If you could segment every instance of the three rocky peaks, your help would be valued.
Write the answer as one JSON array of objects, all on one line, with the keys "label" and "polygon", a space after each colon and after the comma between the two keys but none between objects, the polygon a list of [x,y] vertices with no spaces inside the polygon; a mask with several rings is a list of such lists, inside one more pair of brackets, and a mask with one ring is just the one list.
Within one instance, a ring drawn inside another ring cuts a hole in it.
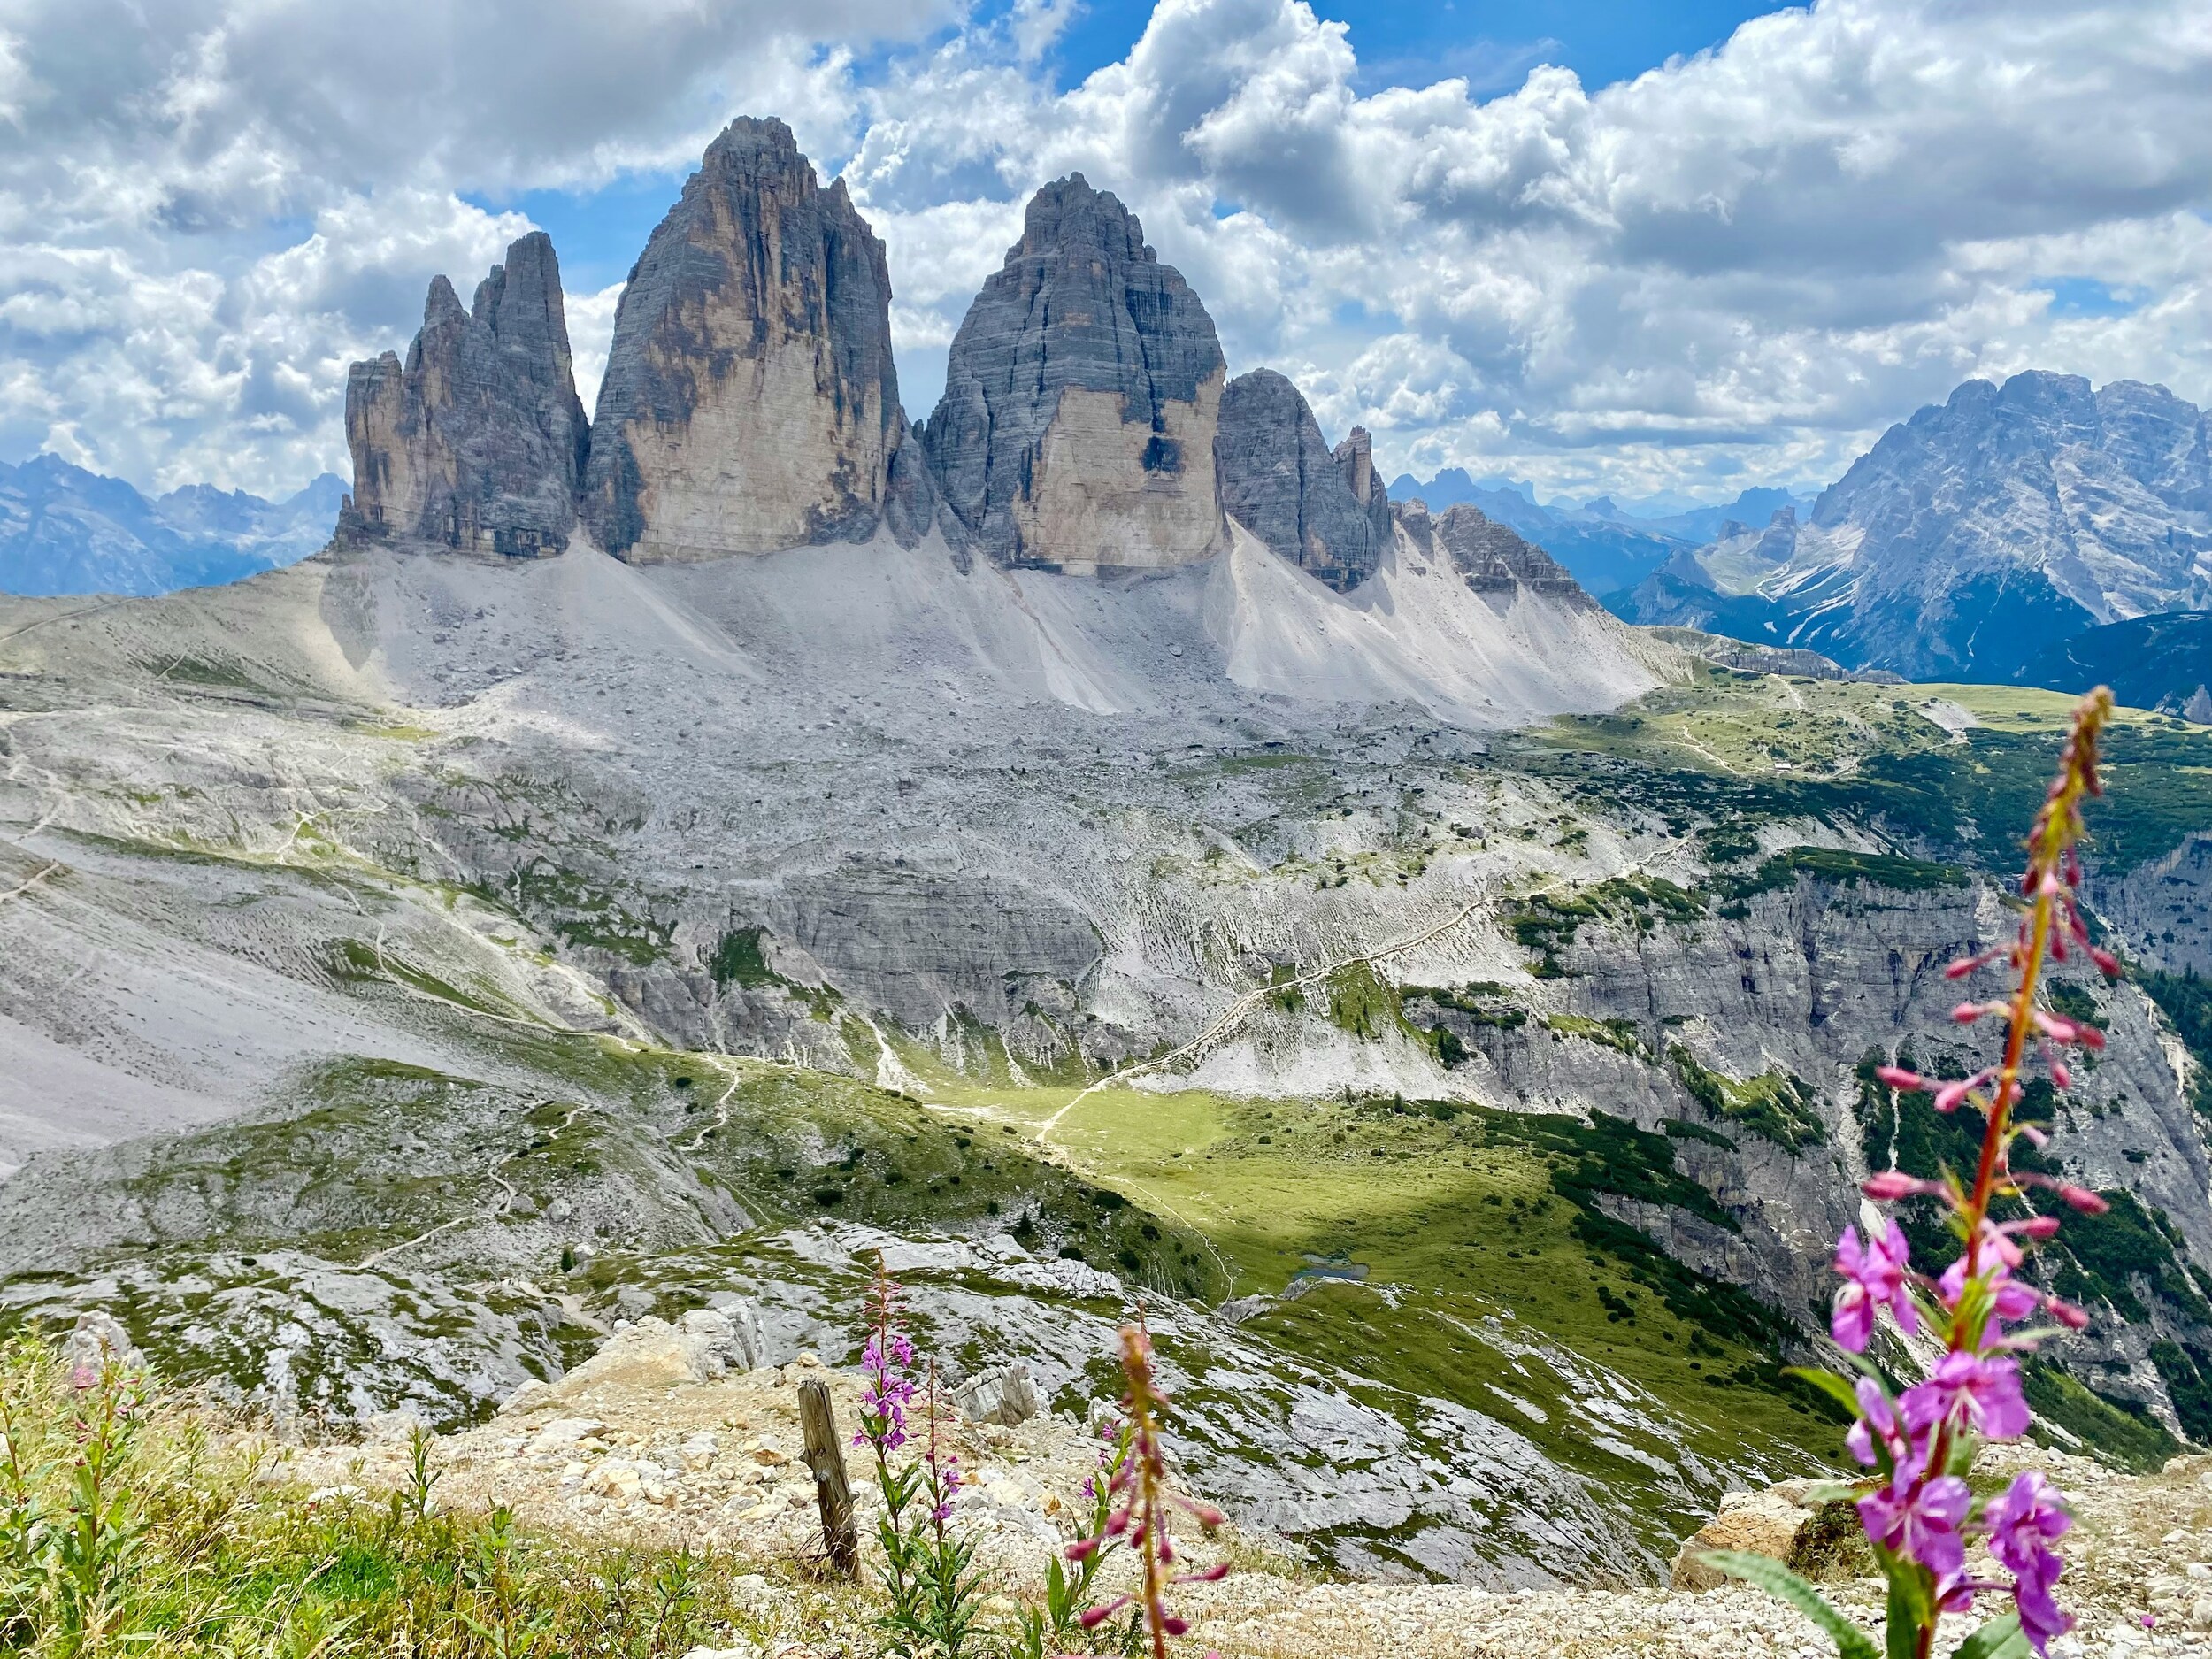
[{"label": "three rocky peaks", "polygon": [[[1342,592],[1373,575],[1394,540],[1394,513],[1360,428],[1332,451],[1297,387],[1267,368],[1231,380],[1211,318],[1178,271],[1160,262],[1133,214],[1076,173],[1042,188],[1028,204],[1022,236],[974,300],[950,348],[944,396],[919,429],[905,421],[892,351],[886,251],[838,180],[823,188],[784,122],[739,118],[715,140],[628,275],[594,418],[587,423],[573,382],[557,257],[542,232],[516,241],[464,309],[447,278],[435,278],[405,364],[391,352],[350,368],[346,416],[356,485],[341,531],[518,557],[557,554],[580,526],[608,553],[631,562],[707,559],[874,536],[880,528],[911,548],[936,527],[958,557],[1081,573],[1194,564],[1225,548],[1231,514],[1276,554]],[[1517,580],[1579,592],[1550,559],[1469,507],[1431,525],[1425,511],[1403,516],[1416,541],[1448,558],[1479,590]]]}]

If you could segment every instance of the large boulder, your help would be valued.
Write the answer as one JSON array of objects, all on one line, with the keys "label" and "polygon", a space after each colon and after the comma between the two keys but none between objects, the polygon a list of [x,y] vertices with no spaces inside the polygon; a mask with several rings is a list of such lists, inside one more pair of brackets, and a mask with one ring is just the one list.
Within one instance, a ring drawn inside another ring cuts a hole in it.
[{"label": "large boulder", "polygon": [[1386,496],[1373,470],[1367,433],[1358,428],[1336,452],[1330,449],[1303,396],[1286,377],[1263,367],[1228,381],[1222,398],[1215,449],[1224,504],[1229,513],[1278,554],[1340,591],[1348,591],[1374,573],[1390,541],[1391,521]]},{"label": "large boulder", "polygon": [[355,489],[340,525],[351,534],[429,541],[464,550],[533,557],[562,551],[575,526],[575,504],[589,433],[574,386],[557,257],[548,236],[536,231],[513,242],[464,311],[448,278],[439,274],[430,285],[423,323],[403,364],[393,352],[350,365],[345,419],[355,473]]},{"label": "large boulder", "polygon": [[757,1323],[749,1305],[740,1303],[733,1312],[705,1309],[690,1310],[673,1323],[649,1316],[633,1322],[620,1322],[596,1352],[550,1386],[510,1403],[517,1407],[539,1407],[574,1399],[609,1384],[649,1390],[714,1380],[730,1371],[753,1369],[759,1364],[763,1349]]},{"label": "large boulder", "polygon": [[1214,554],[1225,537],[1214,443],[1226,366],[1211,320],[1182,277],[1144,243],[1141,225],[1112,195],[1095,190],[1078,173],[1045,187],[1029,202],[1022,236],[973,302],[950,349],[945,392],[922,437],[945,506],[974,547],[1002,565],[1041,565],[1086,573],[1105,566],[1162,567],[1194,562]]},{"label": "large boulder", "polygon": [[841,179],[823,188],[784,122],[739,118],[714,141],[634,268],[618,308],[585,479],[584,516],[603,549],[628,561],[695,560],[872,536],[895,497],[898,529],[910,538],[926,529],[931,499],[910,457],[894,481],[895,457],[906,438],[887,322],[890,289],[883,245],[855,208]]},{"label": "large boulder", "polygon": [[1696,1590],[1715,1588],[1726,1581],[1725,1576],[1702,1562],[1706,1552],[1726,1551],[1763,1555],[1787,1563],[1816,1514],[1809,1499],[1809,1482],[1790,1481],[1755,1492],[1737,1492],[1724,1495],[1717,1515],[1682,1545],[1671,1566],[1670,1583],[1673,1588]]},{"label": "large boulder", "polygon": [[959,1386],[954,1395],[962,1417],[967,1421],[991,1423],[1010,1427],[1040,1415],[1044,1408],[1026,1363],[1014,1362],[982,1372]]}]

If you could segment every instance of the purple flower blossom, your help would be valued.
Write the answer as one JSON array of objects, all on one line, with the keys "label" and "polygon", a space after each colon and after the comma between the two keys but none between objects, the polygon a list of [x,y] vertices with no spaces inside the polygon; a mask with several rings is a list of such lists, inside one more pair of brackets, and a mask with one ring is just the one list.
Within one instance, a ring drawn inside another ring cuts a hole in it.
[{"label": "purple flower blossom", "polygon": [[1901,1468],[1899,1479],[1858,1501],[1857,1507],[1868,1539],[1930,1570],[1946,1595],[1963,1570],[1964,1552],[1959,1529],[1971,1504],[1971,1494],[1964,1480],[1947,1475],[1908,1479]]},{"label": "purple flower blossom", "polygon": [[1854,1384],[1861,1417],[1847,1435],[1847,1447],[1861,1463],[1870,1468],[1878,1463],[1874,1437],[1878,1434],[1889,1451],[1893,1463],[1902,1463],[1909,1449],[1886,1392],[1873,1379],[1862,1377]]},{"label": "purple flower blossom", "polygon": [[1985,1515],[1991,1552],[2007,1567],[2017,1573],[2037,1571],[2051,1554],[2048,1547],[2070,1529],[2071,1517],[2040,1472],[2030,1471],[2018,1475],[2003,1493],[1988,1503]]},{"label": "purple flower blossom", "polygon": [[1907,1280],[1909,1246],[1898,1222],[1891,1220],[1885,1234],[1862,1246],[1856,1229],[1847,1225],[1839,1241],[1833,1266],[1847,1281],[1836,1294],[1831,1331],[1839,1345],[1853,1352],[1863,1352],[1871,1338],[1877,1306],[1888,1304],[1902,1329],[1909,1334],[1918,1330],[1918,1320]]},{"label": "purple flower blossom", "polygon": [[2022,1394],[2017,1363],[2007,1356],[1985,1356],[1956,1350],[1947,1353],[1926,1380],[1906,1391],[1900,1402],[1906,1427],[1916,1437],[1946,1422],[1960,1422],[1990,1439],[2011,1439],[2026,1432],[2031,1417]]},{"label": "purple flower blossom", "polygon": [[2014,1590],[2015,1603],[2024,1632],[2039,1655],[2047,1655],[2048,1639],[2073,1629],[2074,1619],[2057,1607],[2050,1588],[2063,1566],[2055,1555],[2045,1555],[2050,1564],[2047,1577],[2017,1576]]},{"label": "purple flower blossom", "polygon": [[2016,1575],[2014,1594],[2022,1625],[2039,1654],[2045,1652],[2048,1638],[2072,1628],[2072,1619],[2058,1609],[2050,1591],[2063,1570],[2063,1563],[2050,1547],[2070,1528],[2071,1517],[2039,1472],[2027,1472],[2016,1477],[2005,1492],[1987,1504],[1984,1516],[1989,1551]]}]

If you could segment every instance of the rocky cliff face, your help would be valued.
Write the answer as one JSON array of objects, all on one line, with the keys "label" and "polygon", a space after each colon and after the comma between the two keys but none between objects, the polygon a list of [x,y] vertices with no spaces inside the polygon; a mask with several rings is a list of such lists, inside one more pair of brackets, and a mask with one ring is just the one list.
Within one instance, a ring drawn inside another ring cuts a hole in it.
[{"label": "rocky cliff face", "polygon": [[345,418],[355,472],[355,493],[341,526],[354,533],[432,541],[463,549],[526,557],[560,551],[575,524],[574,498],[588,441],[584,413],[574,389],[557,258],[549,237],[537,231],[511,244],[505,259],[478,287],[472,309],[465,311],[442,274],[431,283],[423,324],[403,365],[392,352],[350,366]]},{"label": "rocky cliff face", "polygon": [[882,245],[853,206],[841,180],[824,189],[783,122],[741,118],[718,137],[641,257],[620,303],[584,482],[584,516],[604,549],[629,561],[692,560],[872,535],[895,496],[897,528],[927,527],[931,503],[918,466],[895,465],[905,434],[888,332],[889,283]]},{"label": "rocky cliff face", "polygon": [[2015,677],[2036,654],[2095,625],[2212,603],[2212,448],[2203,411],[2160,387],[2120,380],[2094,390],[2085,378],[2031,371],[1999,385],[1975,380],[1892,429],[1820,498],[1804,524],[1780,514],[1762,532],[1745,529],[1655,575],[1618,606],[1631,620],[1685,622],[1816,649],[1850,666],[1886,668],[1916,679],[2001,680]]},{"label": "rocky cliff face", "polygon": [[1048,565],[1082,572],[1105,566],[1160,567],[1210,557],[1225,534],[1214,447],[1226,368],[1210,319],[1181,276],[1145,245],[1141,224],[1115,199],[1076,174],[1041,188],[1030,203],[1022,237],[973,303],[951,348],[946,390],[922,437],[949,514],[988,557],[1005,565]]},{"label": "rocky cliff face", "polygon": [[1432,517],[1417,500],[1395,507],[1395,518],[1419,553],[1448,562],[1476,593],[1509,597],[1522,588],[1594,611],[1596,604],[1563,565],[1508,526],[1486,517],[1479,509],[1463,503],[1452,506],[1440,517]]},{"label": "rocky cliff face", "polygon": [[1373,573],[1389,541],[1391,522],[1386,495],[1374,472],[1367,433],[1357,428],[1334,453],[1330,450],[1303,396],[1288,379],[1272,370],[1259,368],[1228,382],[1222,398],[1215,454],[1224,506],[1275,552],[1340,591],[1349,591]]}]

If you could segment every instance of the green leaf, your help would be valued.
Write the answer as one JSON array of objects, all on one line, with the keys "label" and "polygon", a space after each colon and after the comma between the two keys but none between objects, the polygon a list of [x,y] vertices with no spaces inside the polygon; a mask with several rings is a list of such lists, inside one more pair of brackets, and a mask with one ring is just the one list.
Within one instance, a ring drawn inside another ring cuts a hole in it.
[{"label": "green leaf", "polygon": [[1924,1622],[1923,1613],[1927,1602],[1920,1569],[1882,1549],[1877,1553],[1888,1579],[1886,1632],[1886,1659],[1915,1659],[1918,1650],[1917,1636]]},{"label": "green leaf", "polygon": [[2028,1633],[2020,1628],[2020,1615],[2008,1612],[2002,1618],[1993,1618],[1951,1650],[1951,1659],[2023,1659],[2028,1649]]},{"label": "green leaf", "polygon": [[1785,1601],[1809,1619],[1834,1641],[1842,1659],[1880,1659],[1879,1653],[1869,1634],[1824,1599],[1811,1584],[1771,1557],[1737,1551],[1706,1552],[1698,1558],[1713,1570],[1753,1584]]},{"label": "green leaf", "polygon": [[1849,1381],[1836,1372],[1821,1368],[1787,1367],[1782,1374],[1807,1382],[1834,1399],[1855,1417],[1860,1414],[1855,1388]]}]

